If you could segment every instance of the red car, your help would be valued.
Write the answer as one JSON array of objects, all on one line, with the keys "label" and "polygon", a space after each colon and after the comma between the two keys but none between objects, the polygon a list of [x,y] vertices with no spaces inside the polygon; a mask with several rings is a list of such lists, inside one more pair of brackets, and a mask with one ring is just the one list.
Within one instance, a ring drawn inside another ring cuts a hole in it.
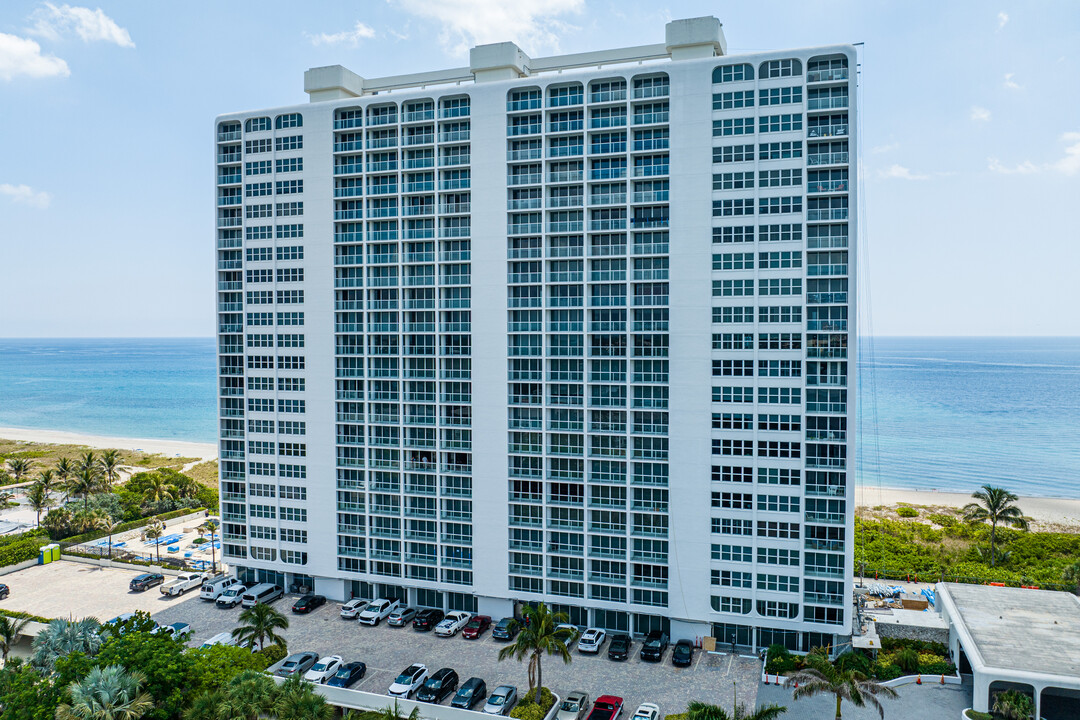
[{"label": "red car", "polygon": [[492,620],[490,616],[477,615],[472,618],[462,631],[463,637],[467,639],[478,639],[491,625]]},{"label": "red car", "polygon": [[621,714],[623,707],[623,699],[619,696],[603,695],[595,699],[593,707],[586,720],[616,720]]}]

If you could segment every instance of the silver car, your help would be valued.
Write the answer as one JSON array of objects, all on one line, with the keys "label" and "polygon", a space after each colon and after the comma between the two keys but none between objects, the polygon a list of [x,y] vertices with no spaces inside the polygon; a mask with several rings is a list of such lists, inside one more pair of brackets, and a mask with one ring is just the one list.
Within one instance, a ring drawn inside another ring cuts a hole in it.
[{"label": "silver car", "polygon": [[489,697],[483,708],[483,712],[487,714],[500,715],[508,715],[517,700],[517,690],[515,686],[504,685],[496,688]]},{"label": "silver car", "polygon": [[568,694],[561,704],[556,716],[556,720],[579,720],[586,715],[590,705],[589,700],[589,696],[586,692],[578,690]]}]

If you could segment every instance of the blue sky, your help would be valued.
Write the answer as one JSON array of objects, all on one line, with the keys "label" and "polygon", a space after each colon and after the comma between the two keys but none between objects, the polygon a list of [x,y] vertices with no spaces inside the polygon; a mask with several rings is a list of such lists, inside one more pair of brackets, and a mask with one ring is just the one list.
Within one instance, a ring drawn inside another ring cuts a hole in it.
[{"label": "blue sky", "polygon": [[308,67],[338,63],[371,77],[467,64],[468,46],[513,39],[534,56],[660,42],[667,19],[713,14],[722,19],[730,52],[864,41],[862,99],[868,274],[864,276],[864,329],[879,335],[1080,335],[1080,233],[1076,219],[1080,181],[1080,8],[1070,0],[1025,3],[860,1],[728,3],[585,0],[372,0],[297,4],[270,0],[183,3],[105,0],[100,7],[3,0],[0,17],[0,336],[208,336],[214,324],[212,117],[222,112],[303,102],[302,73]]}]

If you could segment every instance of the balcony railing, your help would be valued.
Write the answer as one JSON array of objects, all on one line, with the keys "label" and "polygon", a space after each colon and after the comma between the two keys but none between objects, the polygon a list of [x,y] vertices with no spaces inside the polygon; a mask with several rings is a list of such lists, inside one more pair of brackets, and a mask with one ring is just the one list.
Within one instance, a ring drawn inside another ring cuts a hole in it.
[{"label": "balcony railing", "polygon": [[847,164],[849,161],[849,154],[846,152],[838,152],[836,153],[817,153],[807,155],[807,161],[808,165],[812,166],[836,164]]},{"label": "balcony railing", "polygon": [[807,210],[807,221],[813,221],[848,220],[849,212],[847,208],[825,208],[823,209],[811,209]]},{"label": "balcony railing", "polygon": [[835,137],[848,135],[848,124],[834,124],[832,125],[826,125],[812,126],[807,129],[807,137],[812,138]]},{"label": "balcony railing", "polygon": [[848,96],[842,96],[815,98],[812,97],[808,99],[808,110],[818,110],[844,108],[848,108]]},{"label": "balcony railing", "polygon": [[837,68],[811,71],[807,72],[807,83],[822,82],[828,82],[832,81],[845,80],[849,77],[848,68]]}]

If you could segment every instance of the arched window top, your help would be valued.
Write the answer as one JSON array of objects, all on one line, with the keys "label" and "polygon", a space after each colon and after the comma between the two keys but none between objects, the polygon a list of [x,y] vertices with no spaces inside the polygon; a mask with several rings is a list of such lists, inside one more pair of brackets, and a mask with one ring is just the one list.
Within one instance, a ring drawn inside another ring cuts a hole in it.
[{"label": "arched window top", "polygon": [[743,63],[741,64],[732,64],[719,66],[714,69],[712,81],[715,84],[741,81],[754,80],[754,68],[749,64]]},{"label": "arched window top", "polygon": [[773,60],[764,62],[760,65],[759,72],[760,79],[783,77],[802,75],[802,64],[799,59],[789,58],[790,59]]},{"label": "arched window top", "polygon": [[445,97],[440,100],[440,118],[469,117],[471,110],[471,102],[470,97],[466,95],[459,96]]},{"label": "arched window top", "polygon": [[275,125],[276,129],[285,129],[302,127],[303,123],[302,115],[299,113],[291,113],[277,116],[275,120]]},{"label": "arched window top", "polygon": [[507,97],[507,111],[515,111],[531,110],[541,108],[542,102],[542,90],[538,87],[530,87],[516,89],[509,91]]},{"label": "arched window top", "polygon": [[669,77],[666,73],[659,73],[648,75],[640,75],[632,78],[633,88],[633,99],[640,99],[658,97],[665,97],[669,95],[669,88],[670,84]]},{"label": "arched window top", "polygon": [[574,83],[570,84],[549,86],[547,90],[548,94],[548,107],[558,107],[578,105],[583,104],[584,98],[584,89],[582,83]]},{"label": "arched window top", "polygon": [[269,117],[258,117],[256,118],[249,118],[245,123],[245,132],[250,132],[269,131],[271,128],[271,122]]},{"label": "arched window top", "polygon": [[385,104],[381,105],[373,105],[368,107],[367,112],[368,125],[392,124],[397,122],[397,106],[394,104]]},{"label": "arched window top", "polygon": [[818,56],[810,59],[807,64],[807,82],[824,82],[847,79],[849,75],[849,64],[847,55],[837,54],[836,55]]},{"label": "arched window top", "polygon": [[626,99],[626,93],[627,83],[624,78],[611,78],[607,79],[595,80],[590,83],[589,91],[590,95],[589,100],[592,103],[621,101]]},{"label": "arched window top", "polygon": [[363,108],[357,107],[338,108],[334,115],[334,130],[362,127],[364,111]]}]

